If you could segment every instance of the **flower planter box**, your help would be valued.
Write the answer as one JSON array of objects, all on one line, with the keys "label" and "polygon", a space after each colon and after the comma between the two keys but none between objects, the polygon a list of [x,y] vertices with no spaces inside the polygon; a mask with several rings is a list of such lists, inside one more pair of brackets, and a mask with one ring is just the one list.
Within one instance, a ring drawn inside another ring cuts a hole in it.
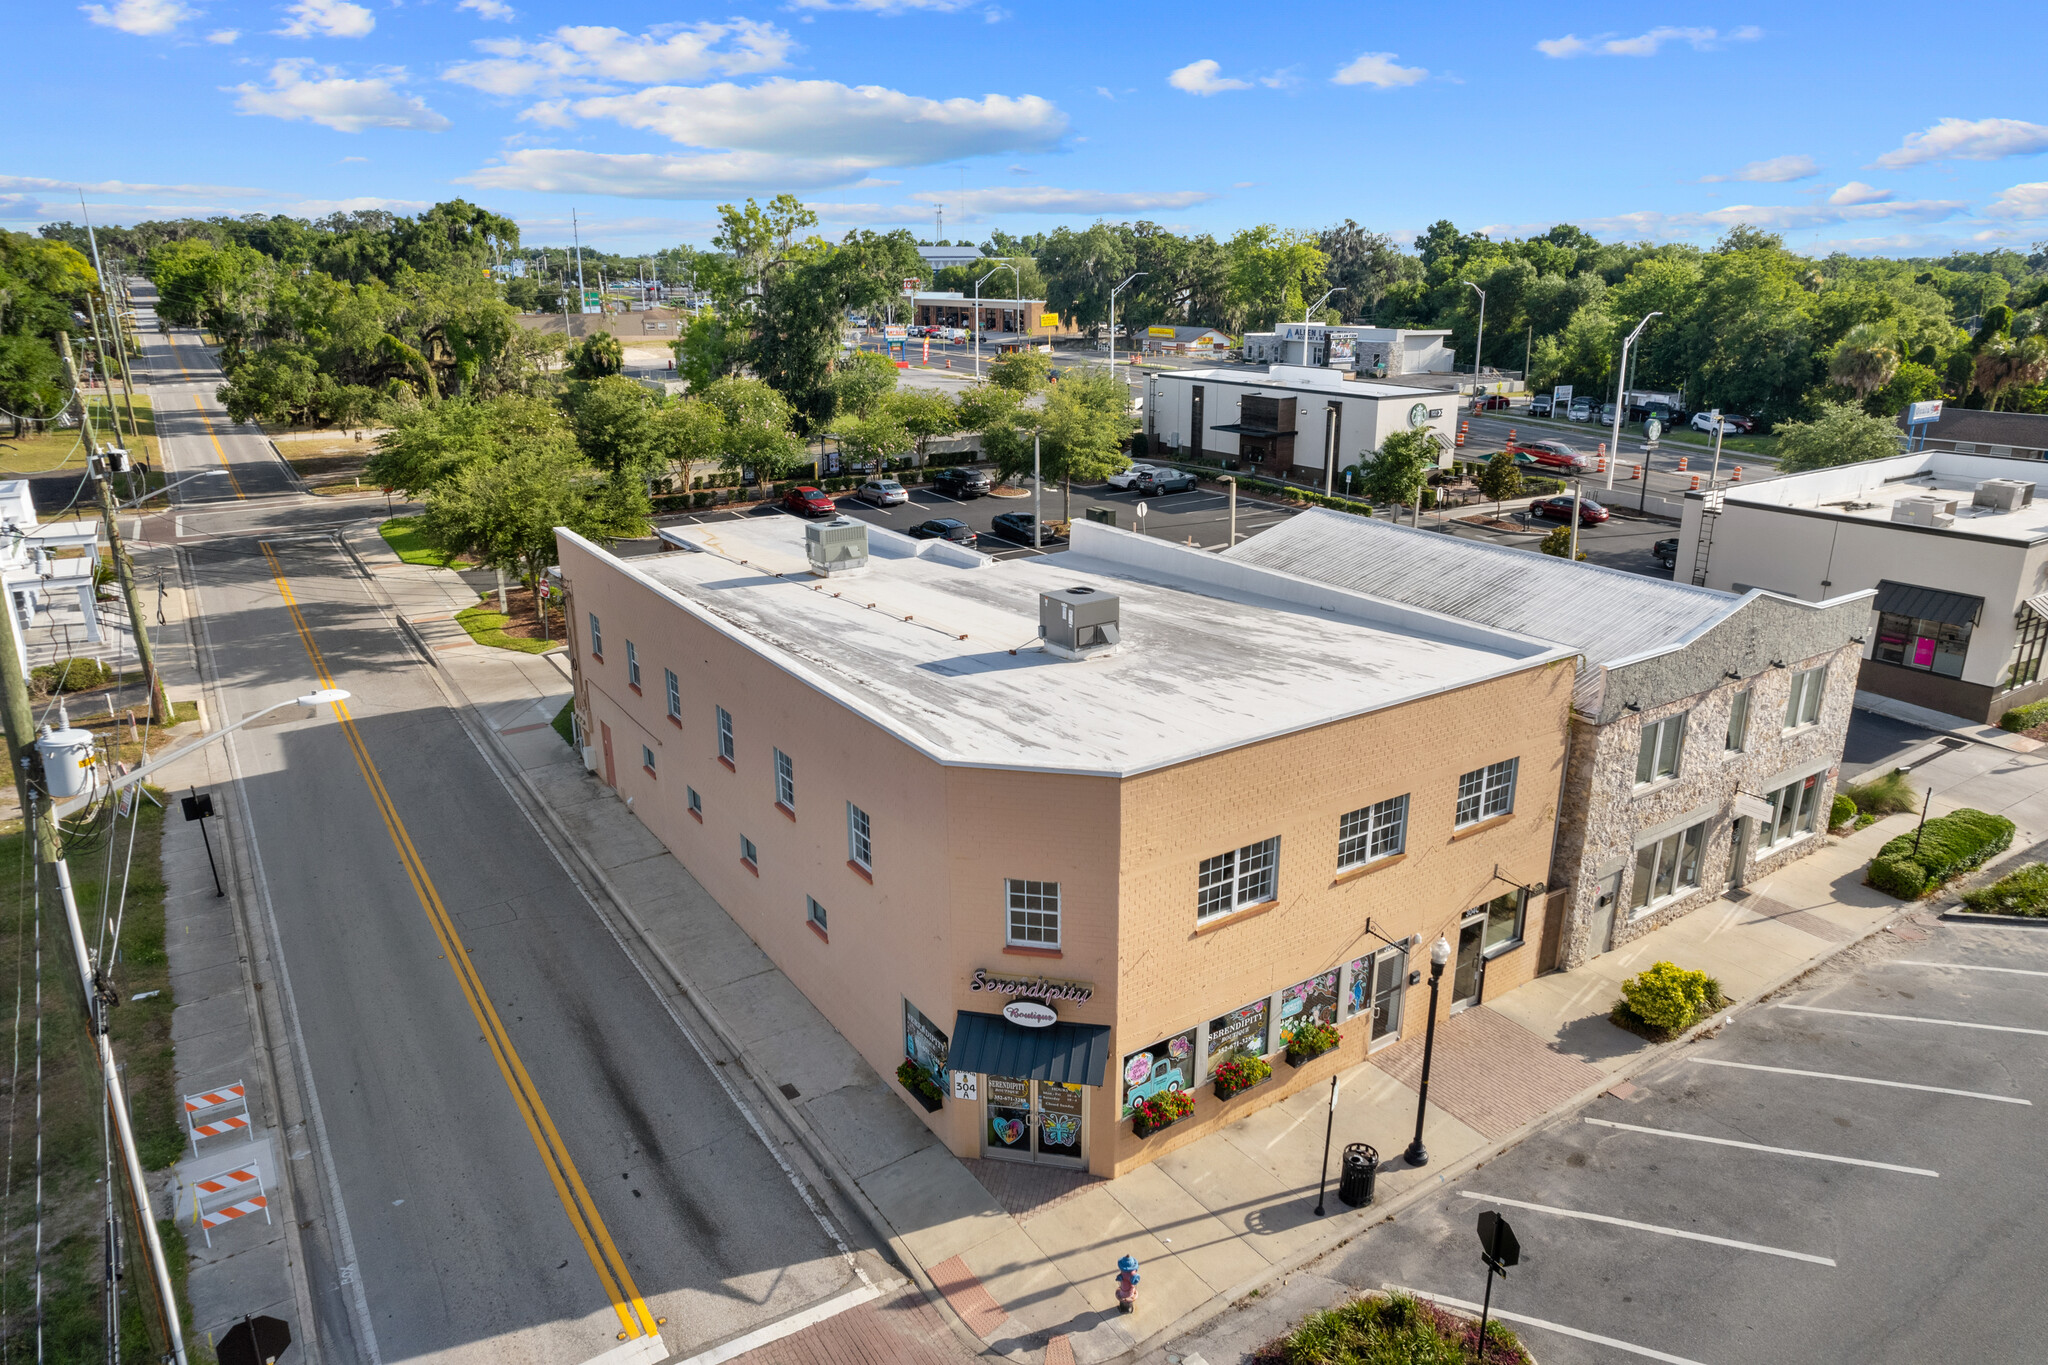
[{"label": "flower planter box", "polygon": [[1267,1077],[1234,1085],[1227,1085],[1223,1079],[1219,1078],[1214,1082],[1214,1094],[1219,1101],[1226,1101],[1261,1085],[1271,1077]]},{"label": "flower planter box", "polygon": [[1164,1130],[1184,1121],[1193,1116],[1191,1111],[1189,1114],[1183,1115],[1155,1124],[1148,1123],[1142,1115],[1134,1116],[1133,1127],[1133,1134],[1140,1139],[1147,1138],[1156,1132]]},{"label": "flower planter box", "polygon": [[1134,1135],[1142,1139],[1160,1130],[1193,1116],[1195,1107],[1192,1095],[1176,1090],[1157,1096],[1147,1101],[1132,1115]]},{"label": "flower planter box", "polygon": [[1304,1066],[1332,1049],[1325,1048],[1312,1051],[1297,1051],[1290,1048],[1286,1053],[1286,1059],[1290,1066],[1298,1068]]},{"label": "flower planter box", "polygon": [[943,1097],[935,1095],[929,1096],[913,1088],[905,1087],[907,1092],[927,1113],[934,1113],[940,1110],[943,1104]]},{"label": "flower planter box", "polygon": [[1270,1065],[1260,1058],[1249,1062],[1236,1058],[1220,1067],[1214,1079],[1214,1094],[1219,1101],[1226,1101],[1265,1082],[1272,1074]]},{"label": "flower planter box", "polygon": [[1333,1027],[1322,1025],[1308,1025],[1299,1030],[1287,1043],[1286,1058],[1290,1065],[1298,1068],[1339,1046],[1342,1040],[1342,1034]]},{"label": "flower planter box", "polygon": [[943,1106],[944,1095],[928,1083],[923,1086],[913,1083],[924,1075],[907,1059],[897,1070],[896,1078],[899,1084],[927,1113],[935,1113]]}]

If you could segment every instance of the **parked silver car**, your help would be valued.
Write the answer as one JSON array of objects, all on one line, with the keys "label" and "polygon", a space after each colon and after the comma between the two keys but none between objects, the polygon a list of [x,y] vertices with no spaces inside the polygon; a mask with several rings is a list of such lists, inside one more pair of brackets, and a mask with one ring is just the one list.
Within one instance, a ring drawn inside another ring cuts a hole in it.
[{"label": "parked silver car", "polygon": [[857,491],[855,496],[873,506],[886,507],[900,505],[908,501],[908,495],[901,483],[893,479],[882,478],[865,481]]},{"label": "parked silver car", "polygon": [[1156,470],[1160,467],[1138,462],[1134,462],[1122,470],[1109,475],[1106,481],[1110,488],[1124,490],[1131,488],[1145,474]]}]

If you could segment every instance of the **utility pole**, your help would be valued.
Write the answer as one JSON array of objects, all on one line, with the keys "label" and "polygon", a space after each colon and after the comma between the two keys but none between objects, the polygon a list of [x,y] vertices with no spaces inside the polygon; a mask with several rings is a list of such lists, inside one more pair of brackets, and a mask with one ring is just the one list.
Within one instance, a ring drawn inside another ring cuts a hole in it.
[{"label": "utility pole", "polygon": [[[132,385],[130,379],[127,348],[118,321],[114,315],[111,302],[103,291],[100,300],[100,308],[106,315],[109,332],[118,362],[131,438],[140,442],[139,425],[135,416]],[[109,405],[111,409],[111,390],[109,390]],[[106,343],[102,342],[103,357]],[[115,423],[118,431],[117,415]]]},{"label": "utility pole", "polygon": [[[137,653],[149,695],[153,723],[161,725],[171,724],[171,711],[155,663],[143,610],[135,589],[133,567],[120,538],[114,497],[105,469],[102,465],[95,476],[105,530],[109,540],[110,552],[127,607]],[[75,388],[79,381],[67,332],[58,332],[58,340],[68,378]],[[87,448],[96,452],[90,417],[82,417]]]},{"label": "utility pole", "polygon": [[580,249],[580,226],[577,220],[576,212],[572,207],[572,238],[575,250],[577,285],[577,312],[580,316],[584,309],[584,282]]}]

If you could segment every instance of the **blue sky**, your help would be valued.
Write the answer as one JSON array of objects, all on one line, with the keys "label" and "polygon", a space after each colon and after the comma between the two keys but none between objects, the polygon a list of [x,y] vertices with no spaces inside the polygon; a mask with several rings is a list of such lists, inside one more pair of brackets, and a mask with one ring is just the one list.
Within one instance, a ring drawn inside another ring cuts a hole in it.
[{"label": "blue sky", "polygon": [[1781,230],[1794,248],[1913,255],[2048,239],[2048,112],[2035,92],[2047,47],[2036,10],[2013,4],[1660,9],[1643,5],[1316,6],[1120,3],[1026,5],[1014,0],[800,0],[774,5],[596,6],[517,0],[102,0],[17,7],[7,23],[14,50],[43,54],[14,68],[10,128],[0,147],[0,224],[17,229],[77,214],[81,189],[97,220],[383,206],[408,212],[459,194],[516,217],[529,242],[566,242],[572,205],[590,243],[622,252],[707,240],[716,203],[791,190],[813,205],[827,228],[909,226],[929,239],[941,203],[949,239],[1139,217],[1218,235],[1261,222],[1312,229],[1348,218],[1405,239],[1438,218],[1511,236],[1573,221],[1605,238],[1711,241],[1736,220]]}]

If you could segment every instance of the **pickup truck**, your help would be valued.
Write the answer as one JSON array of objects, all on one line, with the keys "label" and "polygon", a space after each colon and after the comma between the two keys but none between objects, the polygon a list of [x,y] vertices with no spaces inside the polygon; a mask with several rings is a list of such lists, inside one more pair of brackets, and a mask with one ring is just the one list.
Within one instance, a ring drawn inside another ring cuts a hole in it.
[{"label": "pickup truck", "polygon": [[1552,416],[1553,400],[1552,395],[1540,394],[1531,398],[1528,410],[1528,416],[1547,418]]}]

